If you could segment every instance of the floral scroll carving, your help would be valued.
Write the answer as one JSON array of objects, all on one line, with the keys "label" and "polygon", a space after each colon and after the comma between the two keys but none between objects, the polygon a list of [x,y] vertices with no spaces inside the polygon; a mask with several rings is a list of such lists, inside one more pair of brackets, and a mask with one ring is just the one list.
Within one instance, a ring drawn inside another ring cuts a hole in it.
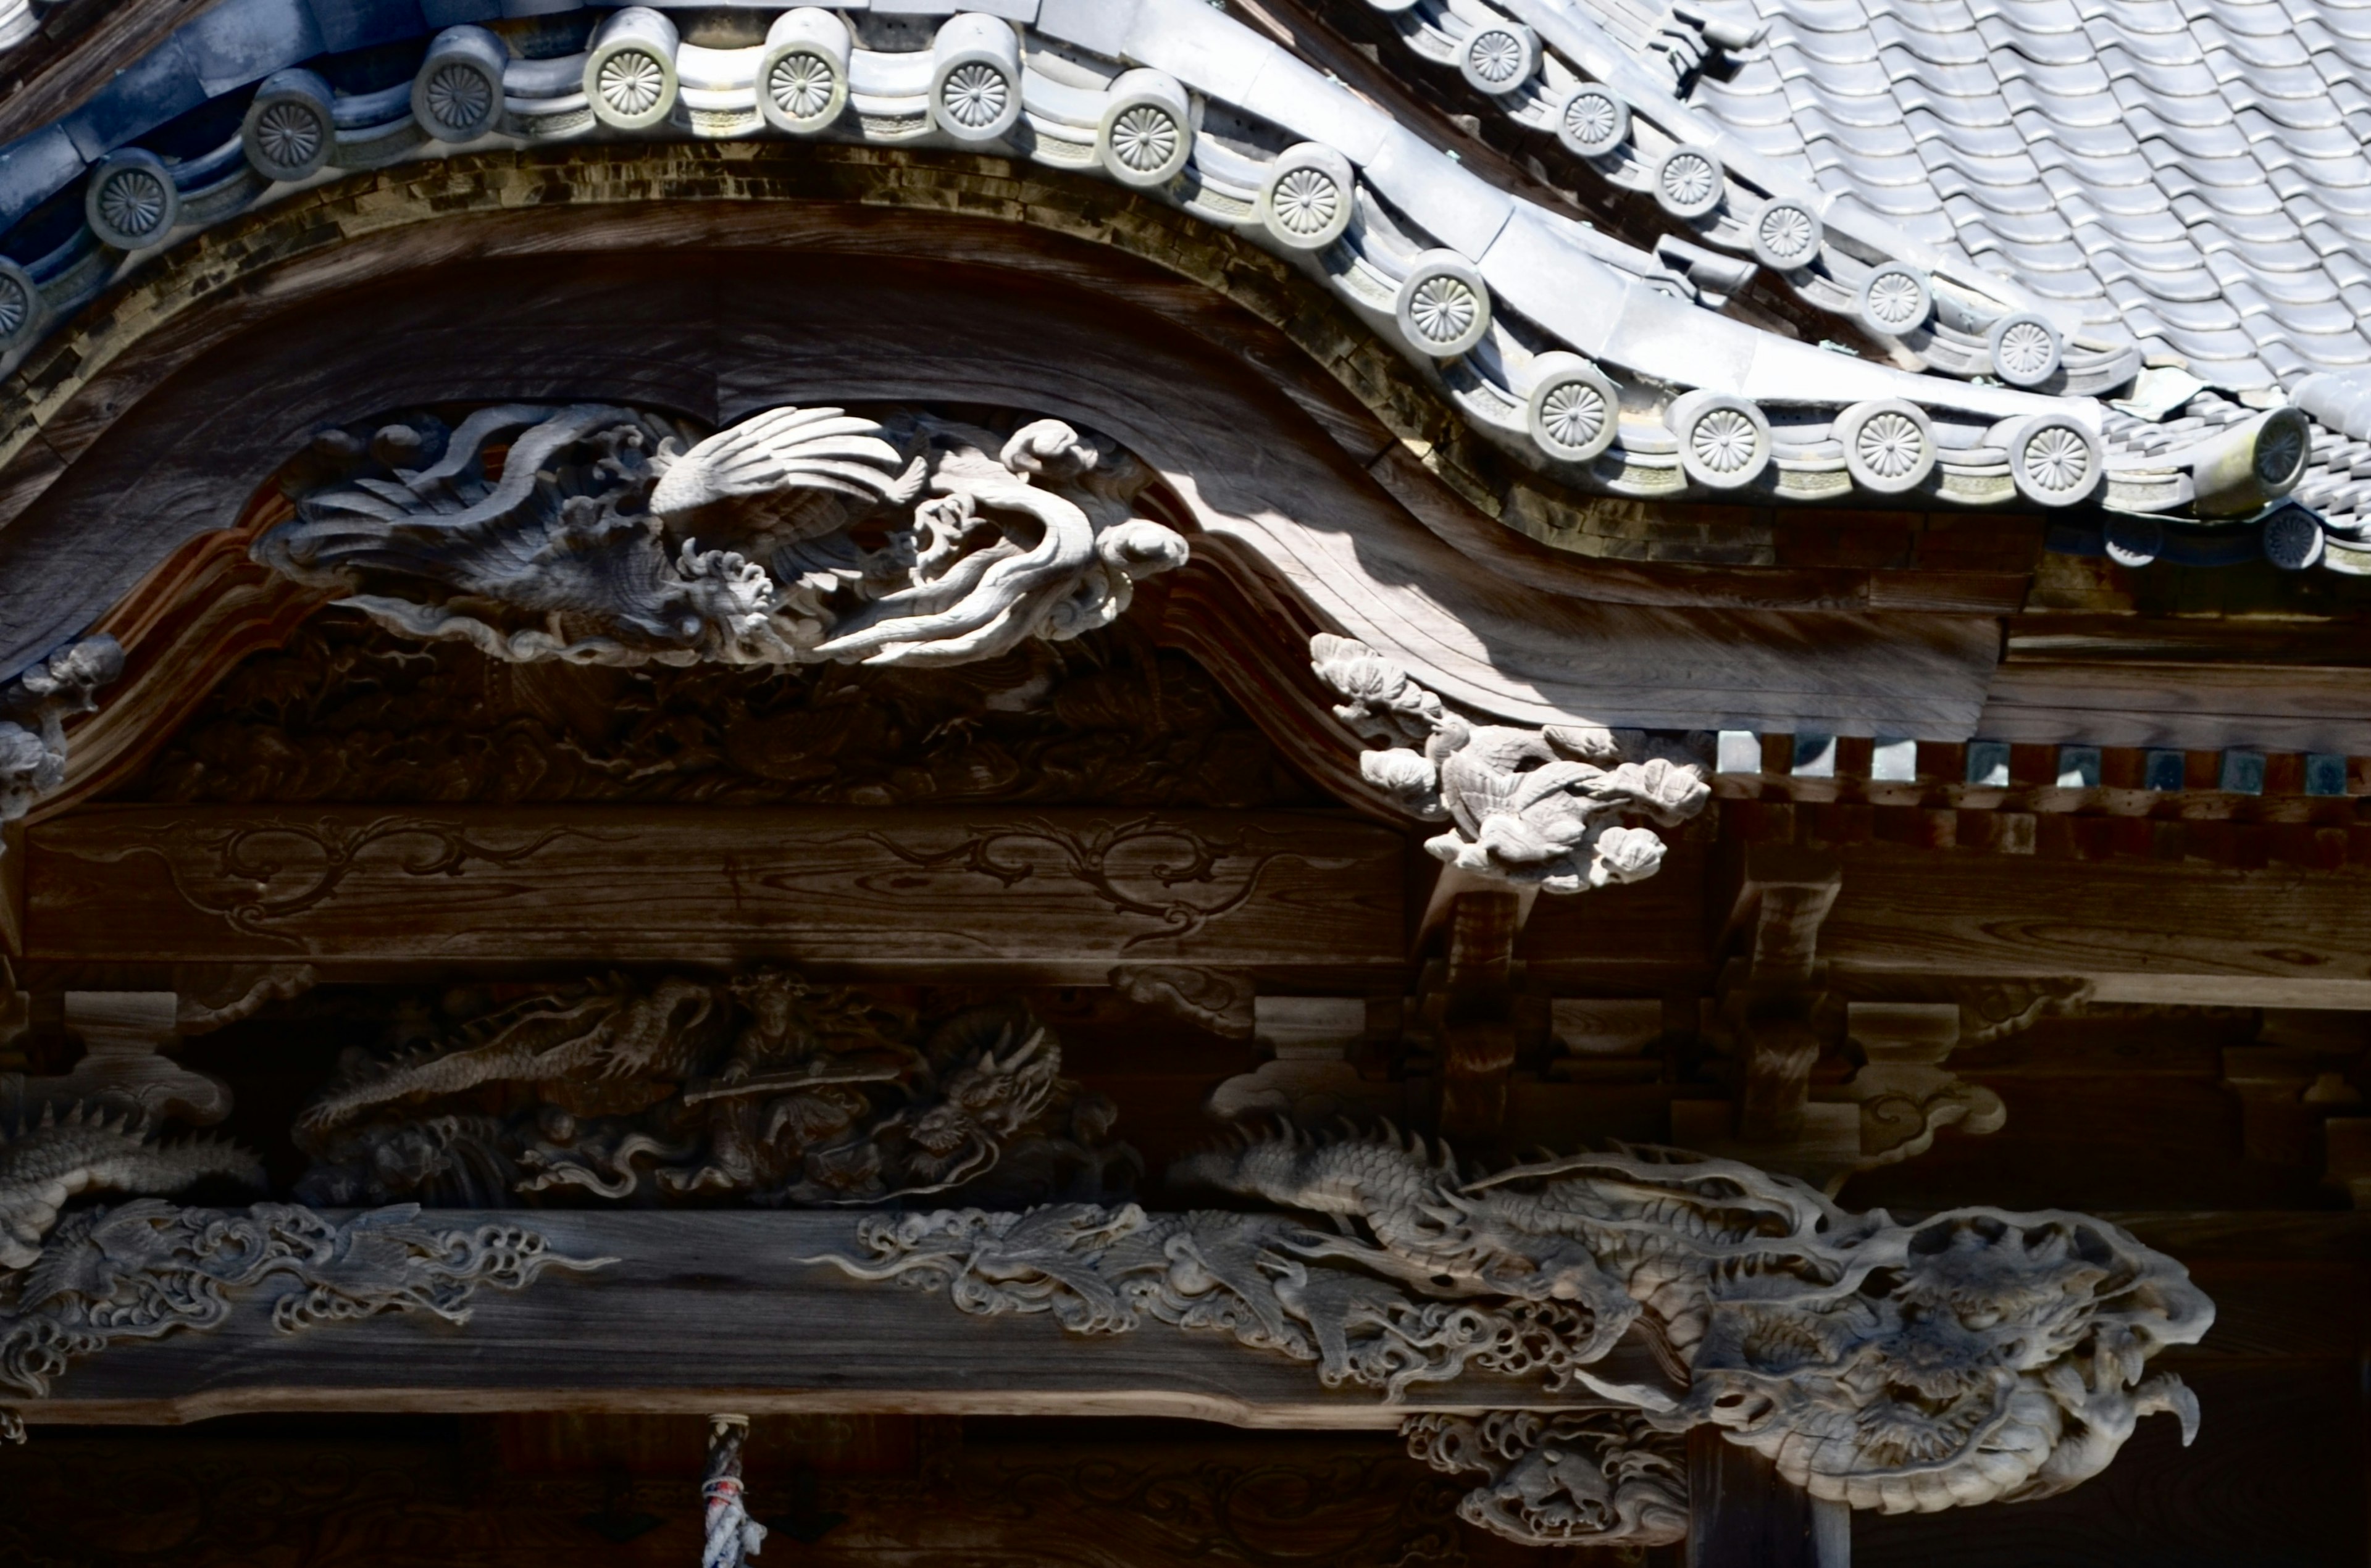
[{"label": "floral scroll carving", "polygon": [[1185,561],[1185,538],[1134,510],[1152,474],[1125,451],[1051,420],[1004,433],[916,412],[876,421],[829,409],[775,408],[706,438],[665,415],[590,404],[483,408],[451,428],[425,415],[361,434],[335,431],[318,440],[295,474],[299,515],[258,539],[256,559],[303,583],[347,589],[349,604],[404,636],[465,640],[498,659],[611,664],[954,664],[997,657],[1033,639],[1067,640],[1109,623],[1128,606],[1136,582]]},{"label": "floral scroll carving", "polygon": [[1361,738],[1384,744],[1360,756],[1361,777],[1419,819],[1450,822],[1449,829],[1426,842],[1428,853],[1458,869],[1500,882],[1566,894],[1644,879],[1658,870],[1667,846],[1647,823],[1671,827],[1697,814],[1710,798],[1704,764],[1681,745],[1637,732],[1553,725],[1533,729],[1473,723],[1413,680],[1400,663],[1350,639],[1323,633],[1312,640],[1313,668],[1326,686],[1344,699],[1333,711]]},{"label": "floral scroll carving", "polygon": [[[1420,1458],[1490,1475],[1466,1516],[1521,1539],[1641,1543],[1673,1539],[1671,1449],[1660,1438],[1705,1424],[1771,1458],[1780,1474],[1821,1499],[1893,1513],[2052,1495],[2102,1470],[2145,1413],[2172,1412],[2192,1432],[2197,1404],[2177,1378],[2145,1372],[2157,1351],[2203,1338],[2215,1312],[2180,1267],[2108,1223],[2076,1215],[1959,1209],[1913,1224],[1845,1212],[1805,1183],[1735,1162],[1653,1148],[1586,1153],[1469,1178],[1448,1155],[1393,1137],[1319,1143],[1287,1136],[1195,1157],[1170,1173],[1290,1213],[1152,1216],[1137,1208],[1064,1204],[1017,1214],[961,1210],[866,1220],[858,1231],[864,1257],[819,1259],[855,1275],[943,1293],[968,1313],[1048,1312],[1073,1332],[1111,1334],[1153,1323],[1232,1335],[1239,1343],[1313,1363],[1327,1385],[1373,1388],[1395,1401],[1417,1386],[1482,1372],[1535,1379],[1544,1395],[1583,1408],[1536,1419],[1510,1413],[1468,1430],[1425,1417],[1407,1431]],[[1675,1380],[1625,1378],[1609,1355],[1625,1339],[1642,1340]]]}]

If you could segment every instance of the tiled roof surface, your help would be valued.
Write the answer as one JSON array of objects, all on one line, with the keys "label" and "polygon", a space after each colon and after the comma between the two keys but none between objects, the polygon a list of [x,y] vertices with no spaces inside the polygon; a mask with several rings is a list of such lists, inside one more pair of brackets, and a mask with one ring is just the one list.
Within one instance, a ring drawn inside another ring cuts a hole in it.
[{"label": "tiled roof surface", "polygon": [[[2337,0],[1701,0],[1696,8],[1725,22],[1768,25],[1765,44],[1745,52],[1729,79],[1700,78],[1689,101],[1762,152],[1862,202],[1918,236],[2078,306],[2099,332],[2181,354],[2200,378],[2236,389],[2293,384],[2308,373],[2371,363],[2371,4]],[[1607,29],[1639,48],[1653,28],[1627,0],[1590,0]]]}]

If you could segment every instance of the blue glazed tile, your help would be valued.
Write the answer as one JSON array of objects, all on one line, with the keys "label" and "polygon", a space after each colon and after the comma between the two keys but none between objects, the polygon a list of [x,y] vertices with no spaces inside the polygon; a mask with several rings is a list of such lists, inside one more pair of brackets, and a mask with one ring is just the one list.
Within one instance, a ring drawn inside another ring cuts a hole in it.
[{"label": "blue glazed tile", "polygon": [[420,0],[307,0],[307,6],[324,52],[335,53],[417,37],[430,29]]},{"label": "blue glazed tile", "polygon": [[2064,745],[2059,748],[2056,783],[2061,788],[2082,789],[2099,788],[2101,777],[2101,755],[2099,747],[2081,745]]},{"label": "blue glazed tile", "polygon": [[475,24],[500,19],[503,14],[501,0],[420,0],[422,16],[428,29],[438,29],[454,25]]},{"label": "blue glazed tile", "polygon": [[2307,756],[2305,766],[2305,793],[2309,796],[2339,797],[2347,794],[2348,772],[2346,756],[2336,754],[2311,754]]},{"label": "blue glazed tile", "polygon": [[1832,735],[1813,733],[1798,733],[1793,740],[1791,772],[1796,777],[1822,778],[1834,777],[1836,757],[1835,738]]},{"label": "blue glazed tile", "polygon": [[33,208],[81,176],[87,163],[69,135],[59,126],[49,126],[0,148],[0,228],[14,225]]},{"label": "blue glazed tile", "polygon": [[2219,786],[2223,791],[2260,796],[2263,792],[2265,778],[2265,757],[2261,752],[2227,750],[2222,754]]},{"label": "blue glazed tile", "polygon": [[2007,788],[2010,781],[2010,748],[2008,743],[1994,741],[1972,741],[1966,748],[1966,782],[1973,787]]},{"label": "blue glazed tile", "polygon": [[175,33],[138,61],[123,68],[79,109],[60,122],[85,160],[90,162],[206,101],[209,95],[189,60],[179,34]]},{"label": "blue glazed tile", "polygon": [[209,98],[260,79],[272,72],[323,52],[322,40],[304,0],[229,0],[201,15],[176,32]]},{"label": "blue glazed tile", "polygon": [[2180,750],[2149,750],[2145,755],[2144,779],[2145,787],[2152,791],[2175,792],[2182,790],[2186,786],[2186,755]]}]

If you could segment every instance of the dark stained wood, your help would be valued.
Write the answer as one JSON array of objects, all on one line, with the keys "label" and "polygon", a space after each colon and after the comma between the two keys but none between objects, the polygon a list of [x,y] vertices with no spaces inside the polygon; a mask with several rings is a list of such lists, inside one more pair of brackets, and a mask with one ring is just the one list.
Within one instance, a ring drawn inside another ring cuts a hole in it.
[{"label": "dark stained wood", "polygon": [[1404,838],[1386,829],[1336,813],[658,810],[626,808],[394,812],[365,809],[121,807],[87,810],[33,828],[29,857],[29,948],[34,955],[87,960],[434,962],[555,960],[785,961],[950,973],[980,970],[1097,983],[1121,962],[1233,966],[1396,964],[1401,961]]},{"label": "dark stained wood", "polygon": [[1848,1556],[1839,1557],[1832,1546],[1837,1526],[1833,1519],[1815,1520],[1813,1499],[1778,1476],[1771,1461],[1753,1450],[1728,1442],[1714,1426],[1698,1426],[1687,1434],[1691,1526],[1686,1552],[1687,1568],[1849,1568]]}]

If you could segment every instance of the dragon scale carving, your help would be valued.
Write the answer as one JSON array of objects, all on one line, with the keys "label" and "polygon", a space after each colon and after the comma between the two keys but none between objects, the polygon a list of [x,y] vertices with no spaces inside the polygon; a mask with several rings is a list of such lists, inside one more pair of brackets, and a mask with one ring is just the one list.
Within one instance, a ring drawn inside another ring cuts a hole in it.
[{"label": "dragon scale carving", "polygon": [[1354,733],[1384,745],[1360,755],[1361,777],[1417,818],[1452,824],[1425,845],[1429,853],[1458,869],[1497,881],[1567,894],[1650,877],[1659,870],[1667,846],[1647,823],[1673,826],[1699,813],[1710,797],[1704,763],[1683,745],[1638,732],[1552,725],[1535,729],[1472,723],[1415,681],[1398,662],[1350,639],[1323,633],[1311,640],[1313,669],[1343,701],[1333,711]]},{"label": "dragon scale carving", "polygon": [[40,1259],[42,1239],[58,1222],[62,1208],[75,1196],[93,1190],[153,1195],[172,1193],[207,1177],[220,1177],[260,1187],[262,1166],[252,1155],[217,1139],[188,1139],[164,1145],[155,1140],[155,1128],[122,1113],[111,1116],[98,1108],[75,1106],[61,1117],[51,1103],[40,1118],[0,1144],[0,1270],[27,1269]]},{"label": "dragon scale carving", "polygon": [[[1077,1332],[1122,1332],[1147,1321],[1230,1332],[1241,1343],[1316,1362],[1324,1381],[1374,1387],[1394,1400],[1416,1384],[1480,1371],[1536,1377],[1546,1393],[1627,1408],[1644,1428],[1604,1428],[1584,1445],[1556,1424],[1461,1435],[1421,1424],[1409,1431],[1421,1457],[1492,1473],[1468,1516],[1523,1539],[1668,1540],[1668,1474],[1640,1431],[1671,1435],[1704,1423],[1770,1457],[1782,1475],[1822,1499],[1896,1513],[2051,1495],[2100,1471],[2146,1413],[2173,1412],[2192,1433],[2197,1405],[2177,1378],[2145,1372],[2158,1350],[2203,1338],[2214,1310],[2180,1266],[2110,1224],[2078,1215],[1963,1208],[1913,1224],[1845,1212],[1807,1184],[1735,1162],[1648,1147],[1580,1154],[1468,1178],[1451,1157],[1392,1136],[1322,1143],[1280,1136],[1191,1158],[1171,1175],[1332,1222],[1328,1228],[1279,1215],[1186,1214],[1065,1205],[1014,1214],[954,1211],[868,1220],[859,1229],[866,1259],[822,1258],[856,1275],[945,1292],[966,1312],[1046,1311]],[[1686,1378],[1671,1389],[1617,1382],[1591,1369],[1633,1333]]]},{"label": "dragon scale carving", "polygon": [[1151,471],[1120,449],[1048,419],[1004,434],[918,412],[877,421],[832,409],[775,408],[704,439],[666,415],[593,404],[480,409],[451,429],[425,415],[362,434],[336,431],[318,439],[289,481],[302,492],[296,517],[257,540],[256,559],[305,583],[347,589],[349,604],[405,636],[465,640],[497,659],[616,664],[949,664],[994,658],[1034,638],[1065,640],[1109,623],[1128,606],[1136,581],[1183,563],[1188,548],[1177,532],[1134,513]]}]

